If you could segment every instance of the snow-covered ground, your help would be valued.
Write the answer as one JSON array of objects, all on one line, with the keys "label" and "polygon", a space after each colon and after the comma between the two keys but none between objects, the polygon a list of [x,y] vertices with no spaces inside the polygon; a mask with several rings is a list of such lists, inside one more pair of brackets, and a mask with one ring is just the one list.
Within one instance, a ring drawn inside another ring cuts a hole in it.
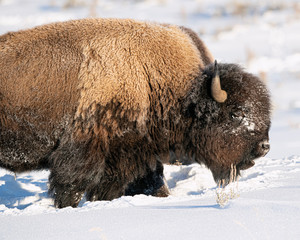
[{"label": "snow-covered ground", "polygon": [[228,201],[223,209],[216,202],[216,191],[220,192],[214,183],[210,171],[196,164],[188,166],[165,166],[165,175],[172,194],[167,198],[157,198],[141,195],[130,197],[124,197],[111,201],[87,202],[83,200],[78,208],[54,209],[52,199],[47,196],[47,185],[48,171],[32,172],[15,176],[10,172],[0,168],[0,239],[171,239],[300,239],[300,59],[300,3],[296,0],[248,0],[105,0],[75,1],[80,4],[74,8],[66,6],[67,0],[0,0],[0,34],[51,22],[82,18],[91,16],[129,18],[173,23],[190,27],[197,31],[219,61],[239,63],[251,72],[261,76],[268,84],[273,100],[273,120],[270,134],[271,150],[267,156],[256,161],[256,165],[243,173],[238,183],[233,183],[226,188],[239,196]]}]

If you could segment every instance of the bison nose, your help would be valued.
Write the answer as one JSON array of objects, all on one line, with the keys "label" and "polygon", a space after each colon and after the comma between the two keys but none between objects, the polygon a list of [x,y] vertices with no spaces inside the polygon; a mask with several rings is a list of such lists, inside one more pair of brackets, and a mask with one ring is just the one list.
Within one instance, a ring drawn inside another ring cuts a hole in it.
[{"label": "bison nose", "polygon": [[266,155],[268,153],[270,149],[270,145],[268,141],[269,140],[265,140],[265,141],[260,142],[261,149],[263,150]]}]

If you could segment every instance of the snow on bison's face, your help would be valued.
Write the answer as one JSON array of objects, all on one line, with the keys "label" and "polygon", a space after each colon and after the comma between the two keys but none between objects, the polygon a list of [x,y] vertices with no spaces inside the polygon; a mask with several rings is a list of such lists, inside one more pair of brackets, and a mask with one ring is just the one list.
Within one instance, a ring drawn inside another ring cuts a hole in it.
[{"label": "snow on bison's face", "polygon": [[[195,160],[206,165],[212,171],[215,181],[225,180],[225,184],[229,182],[231,168],[235,165],[238,175],[243,170],[250,168],[255,164],[254,160],[267,154],[270,148],[268,134],[270,126],[270,101],[269,94],[265,86],[257,77],[245,72],[239,66],[232,64],[215,64],[207,67],[203,73],[201,86],[202,90],[198,88],[198,93],[191,96],[194,107],[189,106],[189,110],[196,118],[192,132],[191,143],[196,149]],[[219,90],[214,90],[215,86],[216,78]],[[214,100],[207,101],[198,96],[201,96],[207,99],[212,98]]]}]

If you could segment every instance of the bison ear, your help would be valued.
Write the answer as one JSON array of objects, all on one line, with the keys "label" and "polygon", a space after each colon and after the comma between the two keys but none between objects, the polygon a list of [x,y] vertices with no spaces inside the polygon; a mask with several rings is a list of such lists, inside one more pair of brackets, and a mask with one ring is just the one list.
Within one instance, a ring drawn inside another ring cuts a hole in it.
[{"label": "bison ear", "polygon": [[211,87],[211,93],[214,100],[219,103],[223,103],[227,99],[227,95],[226,91],[222,90],[221,87],[220,79],[219,74],[217,61],[215,60],[214,72],[213,75]]}]

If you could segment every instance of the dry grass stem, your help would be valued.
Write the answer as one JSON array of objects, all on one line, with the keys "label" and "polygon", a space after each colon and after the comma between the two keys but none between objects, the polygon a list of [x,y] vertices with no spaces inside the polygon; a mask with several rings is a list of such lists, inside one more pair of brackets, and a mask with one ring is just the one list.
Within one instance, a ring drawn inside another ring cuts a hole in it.
[{"label": "dry grass stem", "polygon": [[[223,208],[224,207],[226,206],[230,199],[234,199],[238,197],[239,197],[238,188],[238,178],[236,168],[236,166],[232,164],[231,167],[230,174],[230,178],[228,183],[229,187],[230,188],[225,188],[226,184],[225,178],[224,180],[219,181],[217,190],[216,191],[216,201],[219,206]],[[236,182],[236,184],[235,185],[231,184],[233,183]]]},{"label": "dry grass stem", "polygon": [[76,0],[67,0],[64,5],[63,8],[67,9],[70,8],[82,6],[85,6],[85,2],[84,1]]},{"label": "dry grass stem", "polygon": [[181,166],[182,166],[182,163],[178,160],[176,159],[175,163],[174,164],[174,165]]},{"label": "dry grass stem", "polygon": [[268,80],[267,73],[263,71],[260,71],[259,74],[260,79],[266,84],[268,83]]},{"label": "dry grass stem", "polygon": [[256,57],[256,55],[254,51],[248,48],[246,50],[246,63],[248,67],[251,63]]},{"label": "dry grass stem", "polygon": [[98,0],[93,0],[90,5],[89,12],[90,17],[96,18],[97,16],[97,10]]}]

